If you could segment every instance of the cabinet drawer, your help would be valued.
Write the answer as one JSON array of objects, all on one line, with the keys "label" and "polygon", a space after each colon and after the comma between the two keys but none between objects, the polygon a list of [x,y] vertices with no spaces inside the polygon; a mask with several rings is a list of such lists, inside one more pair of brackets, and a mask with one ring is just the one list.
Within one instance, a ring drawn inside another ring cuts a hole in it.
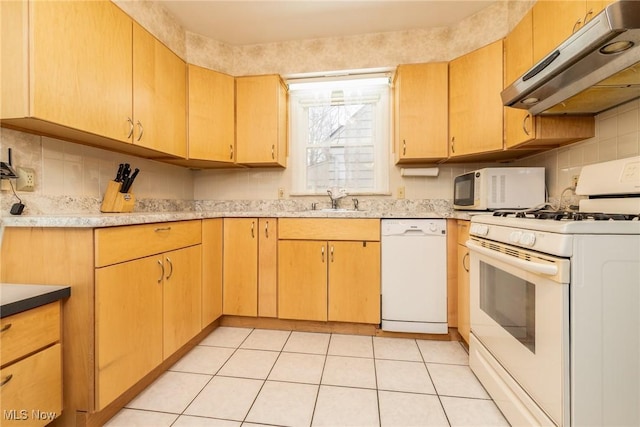
[{"label": "cabinet drawer", "polygon": [[308,218],[279,218],[278,238],[296,240],[300,239],[309,240],[355,240],[380,241],[380,221],[377,219],[357,219],[335,218],[326,219]]},{"label": "cabinet drawer", "polygon": [[54,302],[43,306],[9,316],[0,320],[0,338],[2,342],[0,349],[0,365],[6,365],[17,359],[36,351],[60,340],[60,302]]},{"label": "cabinet drawer", "polygon": [[59,343],[0,370],[0,383],[4,383],[0,388],[0,413],[2,417],[2,426],[43,426],[51,422],[54,417],[60,415],[62,408],[62,382],[61,347]]},{"label": "cabinet drawer", "polygon": [[470,221],[466,220],[458,220],[457,223],[457,234],[458,244],[462,245],[466,245],[466,243],[469,238],[469,233]]},{"label": "cabinet drawer", "polygon": [[96,229],[95,234],[95,259],[96,267],[100,267],[144,257],[201,243],[201,220],[159,223]]}]

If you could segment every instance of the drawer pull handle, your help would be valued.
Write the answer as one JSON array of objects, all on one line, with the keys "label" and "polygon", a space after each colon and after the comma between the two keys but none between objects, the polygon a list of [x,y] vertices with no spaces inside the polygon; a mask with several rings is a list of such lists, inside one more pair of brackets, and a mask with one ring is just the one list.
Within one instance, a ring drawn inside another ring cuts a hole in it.
[{"label": "drawer pull handle", "polygon": [[170,271],[166,278],[167,280],[170,279],[173,273],[173,266],[172,262],[169,257],[166,257],[166,259],[170,267]]},{"label": "drawer pull handle", "polygon": [[4,386],[5,385],[12,379],[13,375],[11,374],[8,375],[8,376],[3,379],[0,383],[0,387]]},{"label": "drawer pull handle", "polygon": [[462,261],[462,265],[465,271],[468,272],[470,271],[466,261],[468,261],[469,257],[469,252],[466,252],[464,256]]},{"label": "drawer pull handle", "polygon": [[334,261],[334,248],[335,247],[331,246],[330,251],[330,259],[333,264]]},{"label": "drawer pull handle", "polygon": [[134,130],[134,125],[133,120],[129,117],[128,116],[127,120],[130,126],[129,132],[127,136],[127,139],[131,138],[133,134]]},{"label": "drawer pull handle", "polygon": [[155,232],[166,231],[170,231],[171,229],[170,225],[169,227],[163,227],[157,228],[154,230]]},{"label": "drawer pull handle", "polygon": [[157,283],[161,283],[163,279],[165,271],[164,266],[161,260],[158,260],[157,262],[161,268],[161,274],[157,281]]},{"label": "drawer pull handle", "polygon": [[139,135],[137,139],[137,141],[139,141],[141,140],[143,136],[144,130],[142,123],[138,120],[137,123],[139,130]]},{"label": "drawer pull handle", "polygon": [[12,324],[10,323],[5,324],[0,330],[0,334],[2,332],[4,332],[11,328]]},{"label": "drawer pull handle", "polygon": [[266,221],[265,226],[265,237],[267,238],[269,237],[268,230],[269,223],[270,222]]},{"label": "drawer pull handle", "polygon": [[254,238],[255,238],[255,221],[252,221],[251,226],[251,237]]},{"label": "drawer pull handle", "polygon": [[325,261],[325,248],[323,245],[321,248],[321,253],[322,263],[326,262]]}]

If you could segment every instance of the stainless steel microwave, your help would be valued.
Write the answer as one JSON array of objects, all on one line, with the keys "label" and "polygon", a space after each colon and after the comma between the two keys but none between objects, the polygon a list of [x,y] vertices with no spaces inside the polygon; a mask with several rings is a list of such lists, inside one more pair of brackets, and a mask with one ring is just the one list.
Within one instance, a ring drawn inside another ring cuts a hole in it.
[{"label": "stainless steel microwave", "polygon": [[509,209],[527,209],[544,204],[546,200],[545,183],[545,171],[543,167],[497,167],[480,169],[460,175],[454,178],[454,209],[461,210],[486,210]]}]

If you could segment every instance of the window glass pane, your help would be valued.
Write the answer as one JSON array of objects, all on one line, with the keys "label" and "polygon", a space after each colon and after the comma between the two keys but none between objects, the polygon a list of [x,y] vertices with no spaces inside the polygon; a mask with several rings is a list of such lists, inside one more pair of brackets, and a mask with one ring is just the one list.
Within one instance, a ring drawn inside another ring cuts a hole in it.
[{"label": "window glass pane", "polygon": [[328,188],[343,188],[349,192],[373,193],[388,191],[388,153],[390,145],[389,126],[389,110],[388,106],[389,88],[388,83],[375,86],[348,85],[345,81],[339,81],[333,88],[325,82],[315,88],[309,88],[291,92],[291,137],[292,167],[294,171],[294,192],[325,194]]}]

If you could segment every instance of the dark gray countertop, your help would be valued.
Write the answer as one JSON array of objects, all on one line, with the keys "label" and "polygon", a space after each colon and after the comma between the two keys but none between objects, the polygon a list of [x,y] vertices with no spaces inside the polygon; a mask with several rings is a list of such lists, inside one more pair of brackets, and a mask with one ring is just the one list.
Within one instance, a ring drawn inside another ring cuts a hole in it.
[{"label": "dark gray countertop", "polygon": [[2,318],[24,311],[44,305],[70,296],[71,290],[69,286],[40,285],[32,284],[0,284],[0,318]]}]

